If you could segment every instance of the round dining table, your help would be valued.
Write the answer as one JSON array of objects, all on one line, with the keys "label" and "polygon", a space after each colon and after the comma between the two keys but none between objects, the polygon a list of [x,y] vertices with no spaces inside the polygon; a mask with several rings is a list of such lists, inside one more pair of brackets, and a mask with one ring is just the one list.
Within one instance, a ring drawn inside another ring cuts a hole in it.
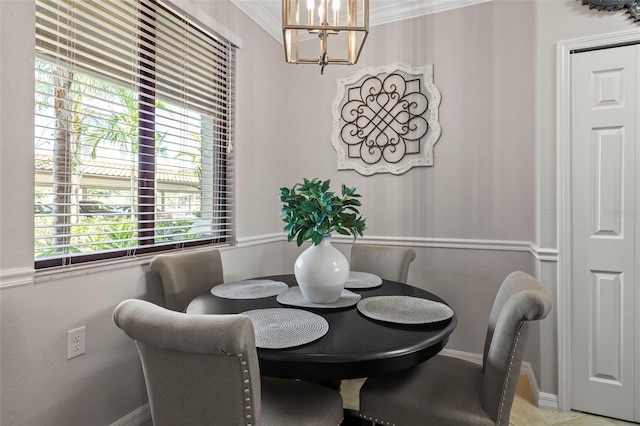
[{"label": "round dining table", "polygon": [[[189,303],[186,314],[236,314],[256,309],[273,308],[284,308],[305,309],[321,316],[328,322],[329,330],[325,335],[317,340],[301,346],[281,349],[257,348],[261,374],[266,376],[314,381],[327,381],[368,377],[403,370],[421,363],[435,355],[443,349],[457,324],[455,312],[451,318],[439,322],[416,325],[406,325],[373,320],[360,313],[355,305],[345,308],[303,308],[281,305],[274,296],[256,299],[231,299],[219,297],[208,292],[198,296]],[[355,293],[361,294],[362,299],[374,296],[392,296],[403,295],[432,300],[447,304],[444,300],[432,293],[413,286],[383,279],[382,285],[368,289],[349,289]],[[290,287],[298,285],[293,274],[261,277],[261,278],[284,282]]]}]

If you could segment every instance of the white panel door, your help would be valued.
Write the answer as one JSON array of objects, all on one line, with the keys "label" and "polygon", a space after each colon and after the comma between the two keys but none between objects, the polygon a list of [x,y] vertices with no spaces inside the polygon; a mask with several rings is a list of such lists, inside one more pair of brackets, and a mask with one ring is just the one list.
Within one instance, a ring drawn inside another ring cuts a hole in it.
[{"label": "white panel door", "polygon": [[638,372],[635,358],[636,314],[636,231],[640,201],[636,199],[638,162],[636,146],[638,142],[637,124],[638,118],[637,98],[639,46],[622,47],[572,54],[572,85],[571,89],[572,127],[572,331],[572,409],[634,421],[636,400],[635,377]]}]

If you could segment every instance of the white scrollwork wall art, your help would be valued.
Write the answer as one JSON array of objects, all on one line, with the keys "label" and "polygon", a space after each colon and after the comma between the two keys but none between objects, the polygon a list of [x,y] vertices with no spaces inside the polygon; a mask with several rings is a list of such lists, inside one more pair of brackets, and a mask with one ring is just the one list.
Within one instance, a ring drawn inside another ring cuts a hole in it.
[{"label": "white scrollwork wall art", "polygon": [[333,123],[332,145],[337,152],[339,170],[352,169],[366,176],[378,173],[402,174],[413,167],[433,165],[433,148],[442,133],[438,119],[438,109],[441,99],[441,94],[433,82],[433,64],[412,67],[402,64],[395,64],[385,67],[364,69],[352,76],[338,80],[338,92],[332,107]]}]

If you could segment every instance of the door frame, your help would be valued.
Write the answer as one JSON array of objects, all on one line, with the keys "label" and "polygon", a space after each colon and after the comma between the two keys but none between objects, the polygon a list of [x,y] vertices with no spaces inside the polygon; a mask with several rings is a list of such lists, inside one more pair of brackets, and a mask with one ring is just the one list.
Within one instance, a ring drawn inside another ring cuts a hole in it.
[{"label": "door frame", "polygon": [[557,326],[558,330],[558,406],[560,411],[569,411],[571,407],[571,357],[572,353],[571,342],[571,292],[572,288],[571,259],[572,250],[571,239],[571,107],[571,50],[598,48],[633,42],[640,39],[640,28],[625,31],[560,41],[556,45],[556,110],[557,114],[556,131],[557,175],[557,233],[559,253],[558,262]]}]

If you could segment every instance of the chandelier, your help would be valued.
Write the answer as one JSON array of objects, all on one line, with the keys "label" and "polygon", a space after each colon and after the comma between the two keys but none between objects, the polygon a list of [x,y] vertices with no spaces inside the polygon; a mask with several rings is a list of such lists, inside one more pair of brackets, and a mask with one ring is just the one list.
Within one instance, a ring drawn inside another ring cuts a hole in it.
[{"label": "chandelier", "polygon": [[[285,56],[286,63],[301,64],[320,64],[322,75],[326,65],[331,64],[353,65],[357,62],[368,34],[369,24],[369,0],[282,0],[282,25]],[[305,41],[315,39],[319,40],[319,53],[313,53],[317,48],[315,43]]]}]

